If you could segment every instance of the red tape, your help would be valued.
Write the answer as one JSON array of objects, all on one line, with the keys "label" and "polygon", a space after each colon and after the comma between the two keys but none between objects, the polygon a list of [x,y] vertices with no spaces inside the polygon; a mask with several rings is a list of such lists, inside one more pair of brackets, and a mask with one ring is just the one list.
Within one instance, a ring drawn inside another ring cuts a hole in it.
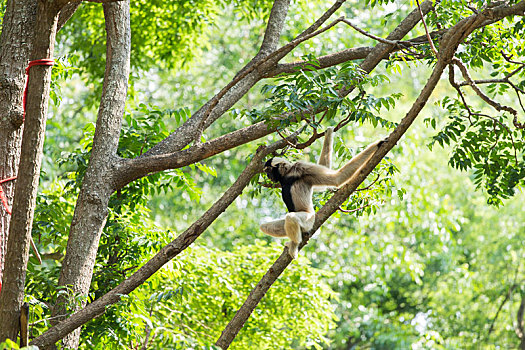
[{"label": "red tape", "polygon": [[25,87],[23,97],[23,121],[25,121],[26,109],[27,93],[28,89],[29,73],[31,67],[39,65],[42,66],[53,66],[55,63],[54,59],[40,59],[38,60],[30,61],[27,68],[26,69],[26,75],[27,75]]},{"label": "red tape", "polygon": [[[3,190],[2,186],[0,186],[0,200],[6,211],[10,216],[11,214],[11,210],[9,209],[7,199]],[[14,180],[18,177],[14,176],[9,178],[8,178],[1,180],[0,179],[0,184],[10,181]]]}]

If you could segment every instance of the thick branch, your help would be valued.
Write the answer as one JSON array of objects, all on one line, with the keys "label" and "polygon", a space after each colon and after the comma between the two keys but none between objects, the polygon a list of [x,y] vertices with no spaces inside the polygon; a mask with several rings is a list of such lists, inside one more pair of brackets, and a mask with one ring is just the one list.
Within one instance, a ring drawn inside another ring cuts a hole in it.
[{"label": "thick branch", "polygon": [[120,188],[137,179],[152,173],[169,169],[174,169],[189,165],[220,153],[265,136],[275,131],[275,128],[270,128],[263,122],[258,123],[230,133],[204,143],[196,145],[184,150],[167,154],[163,154],[146,157],[141,157],[131,160],[121,159],[117,167],[117,175],[113,177],[116,184],[116,188]]},{"label": "thick branch", "polygon": [[257,56],[265,56],[277,48],[279,39],[284,26],[284,24],[287,14],[290,2],[290,0],[275,0],[275,1],[271,10],[267,26],[261,46],[260,50]]},{"label": "thick branch", "polygon": [[[87,295],[91,282],[100,236],[107,218],[109,198],[114,190],[114,184],[110,181],[116,156],[127,94],[130,65],[131,37],[129,5],[129,1],[120,1],[112,3],[104,3],[103,7],[106,26],[107,40],[106,55],[107,59],[103,87],[90,159],[75,208],[72,223],[70,229],[66,253],[62,266],[59,281],[59,286],[70,286],[73,291],[82,295]],[[60,295],[52,312],[53,316],[66,313],[66,295]],[[80,335],[79,331],[64,339],[64,348],[77,348]]]}]

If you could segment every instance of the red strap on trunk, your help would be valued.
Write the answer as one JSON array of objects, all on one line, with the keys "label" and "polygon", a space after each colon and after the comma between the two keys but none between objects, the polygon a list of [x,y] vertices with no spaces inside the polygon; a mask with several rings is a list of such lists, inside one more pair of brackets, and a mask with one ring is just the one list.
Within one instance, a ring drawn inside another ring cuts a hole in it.
[{"label": "red strap on trunk", "polygon": [[[11,211],[8,206],[7,199],[4,192],[2,188],[2,186],[0,186],[0,200],[5,209],[8,214],[11,214]],[[18,177],[14,176],[1,180],[0,179],[0,184],[13,180],[14,180]]]},{"label": "red strap on trunk", "polygon": [[29,74],[30,68],[37,65],[46,66],[53,66],[56,62],[52,59],[40,59],[38,60],[30,61],[27,68],[26,69],[26,73],[27,77],[23,96],[23,121],[25,121],[26,107],[27,96],[28,86]]}]

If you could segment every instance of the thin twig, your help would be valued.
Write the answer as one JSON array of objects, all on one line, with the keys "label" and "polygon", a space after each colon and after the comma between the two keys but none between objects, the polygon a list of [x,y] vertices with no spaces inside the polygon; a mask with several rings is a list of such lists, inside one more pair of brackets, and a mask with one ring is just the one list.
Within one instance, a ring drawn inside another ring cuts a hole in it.
[{"label": "thin twig", "polygon": [[338,210],[345,213],[352,213],[363,209],[367,207],[369,207],[378,203],[379,202],[371,202],[373,203],[368,203],[358,208],[353,209],[349,210],[344,209],[340,207],[339,206]]},{"label": "thin twig", "polygon": [[[491,79],[487,79],[474,80],[472,81],[476,84],[481,84],[502,83],[511,83],[509,79],[516,74],[525,67],[525,65],[522,65],[517,68],[503,77],[504,78]],[[469,82],[465,81],[458,83],[459,86],[462,86],[469,85]],[[522,90],[518,88],[521,92],[525,94],[525,91]]]},{"label": "thin twig", "polygon": [[399,41],[394,41],[382,38],[367,32],[365,30],[361,29],[352,23],[348,20],[343,18],[341,21],[360,33],[368,37],[380,42],[391,45],[398,45]]},{"label": "thin twig", "polygon": [[280,137],[290,146],[296,148],[297,144],[294,144],[289,141],[288,136],[284,136],[279,129],[276,129],[277,132]]},{"label": "thin twig", "polygon": [[507,62],[520,65],[525,65],[525,63],[523,62],[516,61],[512,60],[512,55],[507,55],[504,51],[500,51],[500,52],[502,55],[502,56]]},{"label": "thin twig", "polygon": [[493,100],[481,91],[479,88],[471,78],[467,69],[459,59],[453,58],[451,62],[457,66],[460,70],[464,78],[468,84],[480,98],[486,102],[498,111],[505,111],[511,113],[513,116],[513,122],[514,126],[518,129],[525,129],[525,123],[519,123],[517,119],[518,114],[516,110],[511,107],[501,104]]},{"label": "thin twig", "polygon": [[283,187],[279,184],[281,183],[270,183],[262,182],[258,182],[259,185],[266,188],[280,188]]},{"label": "thin twig", "polygon": [[31,323],[30,322],[29,326],[33,326],[40,323],[48,321],[59,318],[64,317],[66,317],[70,315],[68,314],[62,314],[64,315],[59,315],[42,319],[39,320]]},{"label": "thin twig", "polygon": [[435,47],[428,30],[424,17],[419,1],[420,0],[416,0],[417,6],[419,10],[421,17],[422,22],[424,26],[425,32],[427,36],[428,41],[433,52],[436,58],[438,58],[438,53]]},{"label": "thin twig", "polygon": [[363,188],[359,188],[355,190],[356,192],[361,191],[365,191],[369,189],[379,180],[380,176],[380,174],[377,174],[377,175],[376,179],[371,182],[373,183],[371,183],[367,186]]}]

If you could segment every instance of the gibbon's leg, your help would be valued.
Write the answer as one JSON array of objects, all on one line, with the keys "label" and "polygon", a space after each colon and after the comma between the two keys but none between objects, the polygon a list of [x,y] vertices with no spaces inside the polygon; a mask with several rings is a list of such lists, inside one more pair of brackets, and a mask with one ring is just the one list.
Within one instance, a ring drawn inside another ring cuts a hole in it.
[{"label": "gibbon's leg", "polygon": [[334,128],[333,127],[329,127],[326,131],[324,139],[322,151],[318,162],[319,165],[322,165],[328,168],[331,168],[332,159],[333,139],[333,132]]},{"label": "gibbon's leg", "polygon": [[286,234],[291,240],[285,244],[288,248],[290,256],[294,259],[296,259],[298,255],[298,246],[302,240],[302,230],[307,231],[312,228],[314,223],[315,213],[307,212],[290,212],[285,217],[284,229],[285,227]]},{"label": "gibbon's leg", "polygon": [[281,220],[276,220],[261,224],[260,229],[265,233],[271,236],[276,237],[286,237],[287,235],[285,229],[285,219],[279,219]]}]

